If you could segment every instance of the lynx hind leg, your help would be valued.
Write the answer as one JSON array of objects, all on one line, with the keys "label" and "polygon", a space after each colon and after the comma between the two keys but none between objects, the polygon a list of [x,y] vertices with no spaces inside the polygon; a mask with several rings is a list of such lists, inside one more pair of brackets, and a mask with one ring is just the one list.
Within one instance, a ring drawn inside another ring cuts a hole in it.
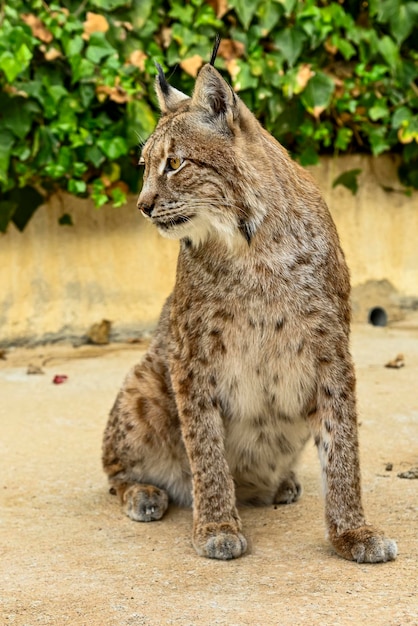
[{"label": "lynx hind leg", "polygon": [[291,472],[288,477],[283,480],[280,484],[275,495],[273,503],[276,504],[289,504],[297,501],[300,497],[302,490],[301,485],[298,480],[294,472]]},{"label": "lynx hind leg", "polygon": [[104,435],[103,444],[103,467],[108,476],[111,488],[111,492],[118,495],[124,511],[132,520],[145,522],[161,519],[168,507],[169,499],[180,505],[191,505],[191,483],[190,470],[180,432],[177,413],[164,369],[156,355],[147,355],[141,364],[133,368],[128,375],[112,409]]},{"label": "lynx hind leg", "polygon": [[153,485],[143,484],[126,484],[118,485],[115,490],[119,497],[124,511],[128,517],[134,521],[147,522],[159,520],[162,518],[168,507],[168,495],[166,491]]}]

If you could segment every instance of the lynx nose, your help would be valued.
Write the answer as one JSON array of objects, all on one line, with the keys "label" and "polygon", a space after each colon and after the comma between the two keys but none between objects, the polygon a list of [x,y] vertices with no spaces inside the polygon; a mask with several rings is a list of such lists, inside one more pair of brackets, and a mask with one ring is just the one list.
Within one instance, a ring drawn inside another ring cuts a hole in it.
[{"label": "lynx nose", "polygon": [[151,216],[154,209],[155,205],[154,203],[140,202],[138,202],[137,206],[140,211],[144,214],[149,217]]}]

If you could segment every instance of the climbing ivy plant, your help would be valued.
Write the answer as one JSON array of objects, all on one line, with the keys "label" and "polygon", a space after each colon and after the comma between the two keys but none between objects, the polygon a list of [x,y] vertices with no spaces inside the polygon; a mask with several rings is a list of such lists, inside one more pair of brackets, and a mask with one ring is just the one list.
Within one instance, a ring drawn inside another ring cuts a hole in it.
[{"label": "climbing ivy plant", "polygon": [[[44,0],[2,0],[0,6],[0,230],[5,231],[10,220],[22,230],[42,201],[59,188],[76,195],[92,197],[97,207],[111,201],[116,208],[125,202],[128,191],[137,191],[140,175],[136,166],[141,142],[153,131],[158,115],[153,88],[156,61],[161,63],[174,85],[189,93],[199,68],[208,58],[217,32],[222,38],[217,66],[261,121],[303,164],[314,164],[321,153],[365,152],[377,155],[390,151],[400,154],[399,178],[406,188],[418,187],[418,3],[406,0],[341,0],[337,2],[310,0],[65,0],[56,3]],[[356,190],[356,172],[339,182]],[[61,224],[71,223],[70,215],[62,215]]]}]

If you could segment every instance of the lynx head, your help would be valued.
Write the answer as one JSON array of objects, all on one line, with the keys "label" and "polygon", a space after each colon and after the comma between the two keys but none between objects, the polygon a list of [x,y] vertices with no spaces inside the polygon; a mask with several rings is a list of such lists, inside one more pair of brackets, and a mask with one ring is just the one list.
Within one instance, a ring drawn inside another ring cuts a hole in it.
[{"label": "lynx head", "polygon": [[156,91],[161,110],[160,122],[142,150],[141,162],[145,165],[144,182],[138,201],[138,207],[157,227],[163,236],[178,239],[186,238],[196,246],[212,238],[220,239],[229,244],[250,242],[265,217],[275,181],[273,152],[273,139],[264,131],[255,118],[213,66],[210,62],[201,69],[196,81],[193,95],[189,97],[168,84],[160,67],[156,82]]}]

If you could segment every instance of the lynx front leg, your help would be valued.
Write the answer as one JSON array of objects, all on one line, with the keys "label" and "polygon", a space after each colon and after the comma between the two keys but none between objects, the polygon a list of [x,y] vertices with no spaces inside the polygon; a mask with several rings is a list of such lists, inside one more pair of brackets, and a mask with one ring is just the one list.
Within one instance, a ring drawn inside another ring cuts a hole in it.
[{"label": "lynx front leg", "polygon": [[336,367],[328,366],[327,376],[319,383],[317,411],[311,417],[311,426],[320,457],[325,494],[325,513],[328,533],[331,543],[338,554],[347,559],[359,562],[383,562],[395,559],[397,552],[396,542],[386,538],[380,530],[366,524],[361,501],[361,491],[355,397],[355,379],[352,364],[348,362],[342,362]]},{"label": "lynx front leg", "polygon": [[173,380],[181,422],[182,431],[192,473],[193,489],[193,545],[199,555],[222,560],[227,560],[239,557],[245,552],[247,546],[246,541],[241,532],[241,524],[235,503],[235,490],[233,480],[225,457],[223,425],[215,398],[211,396],[208,381],[214,380],[212,376],[194,372],[189,362],[187,370],[177,367]]}]

